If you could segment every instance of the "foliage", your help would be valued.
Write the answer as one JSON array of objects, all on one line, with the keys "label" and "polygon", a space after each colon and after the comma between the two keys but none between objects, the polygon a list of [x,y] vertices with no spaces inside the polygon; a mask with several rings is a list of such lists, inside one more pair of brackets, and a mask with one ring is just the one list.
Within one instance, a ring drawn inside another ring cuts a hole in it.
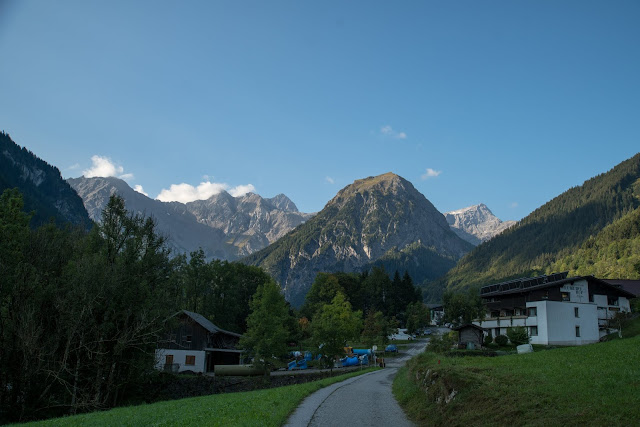
[{"label": "foliage", "polygon": [[427,292],[430,298],[437,301],[440,289],[459,289],[488,284],[517,277],[532,276],[542,273],[552,264],[576,250],[592,236],[598,234],[602,229],[640,206],[640,153],[621,163],[608,172],[592,178],[580,186],[572,188],[539,208],[510,228],[487,242],[480,245],[460,260],[457,265],[440,280],[427,284]]},{"label": "foliage", "polygon": [[449,351],[452,347],[457,341],[456,335],[453,333],[448,333],[440,335],[432,335],[426,350],[436,353],[443,353]]},{"label": "foliage", "polygon": [[507,329],[507,336],[509,340],[512,344],[516,346],[529,343],[529,336],[525,327],[523,326],[512,327]]},{"label": "foliage", "polygon": [[188,262],[184,256],[178,257],[174,260],[175,267],[173,273],[182,291],[181,296],[176,303],[178,307],[190,310],[201,314],[220,327],[235,332],[242,333],[247,330],[246,320],[249,314],[249,301],[256,291],[259,285],[273,280],[264,271],[257,267],[249,266],[239,263],[216,260],[206,262],[204,253],[201,249],[191,253]]},{"label": "foliage", "polygon": [[[564,348],[519,355],[495,357],[448,357],[426,352],[413,359],[396,375],[393,387],[394,395],[416,424],[421,425],[614,425],[636,425],[639,399],[636,386],[640,381],[640,370],[636,369],[640,362],[640,336],[603,343]],[[457,391],[451,400],[452,389]]]},{"label": "foliage", "polygon": [[34,230],[27,228],[28,216],[21,213],[21,195],[15,191],[6,191],[0,199],[0,333],[0,421],[11,421],[113,406],[120,402],[129,389],[153,366],[156,338],[171,310],[174,289],[170,280],[170,263],[163,239],[156,234],[154,221],[126,213],[122,199],[112,196],[103,214],[104,222],[88,234],[83,230],[61,230],[50,224]]},{"label": "foliage", "polygon": [[380,311],[375,312],[370,310],[367,315],[364,322],[364,328],[362,334],[362,340],[366,347],[367,348],[371,348],[374,344],[379,342],[384,345],[388,341],[388,337],[391,333],[391,325]]},{"label": "foliage", "polygon": [[430,318],[429,314],[429,310],[424,303],[416,301],[417,302],[412,303],[407,306],[406,315],[406,326],[408,334],[415,334],[419,330],[423,328],[429,324]]},{"label": "foliage", "polygon": [[617,278],[640,279],[640,271],[638,267],[640,261],[640,207],[630,212],[601,230],[597,235],[591,236],[576,250],[560,258],[548,268],[546,272],[557,271],[569,271],[569,275],[593,275],[600,278]]},{"label": "foliage", "polygon": [[475,319],[484,317],[485,309],[478,292],[474,289],[470,289],[466,293],[450,291],[446,291],[443,296],[444,322],[456,325],[469,324]]},{"label": "foliage", "polygon": [[484,341],[483,342],[484,346],[486,346],[490,345],[493,341],[493,337],[491,331],[489,331],[487,335],[484,337]]},{"label": "foliage", "polygon": [[203,423],[214,426],[282,426],[295,409],[307,396],[320,389],[352,377],[372,372],[376,368],[368,368],[363,370],[307,383],[254,391],[219,394],[156,403],[152,404],[119,408],[94,413],[54,419],[33,424],[37,426],[73,426],[150,425],[197,425]]},{"label": "foliage", "polygon": [[336,356],[344,355],[344,348],[346,341],[358,337],[362,328],[362,311],[352,311],[352,306],[340,291],[334,298],[330,304],[325,304],[316,314],[312,321],[312,338],[316,346],[321,349],[322,354],[327,356],[332,362]]},{"label": "foliage", "polygon": [[271,280],[260,285],[250,302],[251,313],[247,320],[248,328],[246,333],[242,336],[240,343],[254,358],[254,364],[271,368],[273,364],[272,357],[278,357],[286,353],[290,331],[286,329],[291,317],[288,306],[277,284]]},{"label": "foliage", "polygon": [[502,347],[507,345],[509,341],[509,339],[507,336],[503,335],[497,335],[494,340],[496,344]]}]

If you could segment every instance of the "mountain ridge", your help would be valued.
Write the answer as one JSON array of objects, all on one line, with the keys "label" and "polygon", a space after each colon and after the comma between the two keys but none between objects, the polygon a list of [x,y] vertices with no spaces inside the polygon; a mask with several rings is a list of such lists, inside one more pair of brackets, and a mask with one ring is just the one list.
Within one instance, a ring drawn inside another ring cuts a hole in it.
[{"label": "mountain ridge", "polygon": [[381,175],[357,180],[340,190],[318,214],[270,246],[243,259],[245,263],[262,267],[283,286],[286,298],[294,305],[300,305],[317,272],[357,271],[380,259],[392,248],[401,251],[411,245],[418,247],[433,248],[436,256],[457,259],[473,247],[457,236],[449,227],[444,217],[409,181],[391,172]]}]

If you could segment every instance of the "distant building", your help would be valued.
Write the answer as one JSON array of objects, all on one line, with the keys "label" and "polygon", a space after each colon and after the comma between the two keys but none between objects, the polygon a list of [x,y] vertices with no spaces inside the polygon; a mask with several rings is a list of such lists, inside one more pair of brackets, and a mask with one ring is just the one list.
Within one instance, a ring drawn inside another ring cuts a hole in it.
[{"label": "distant building", "polygon": [[444,307],[440,304],[426,304],[426,305],[430,312],[430,325],[440,325],[444,316]]},{"label": "distant building", "polygon": [[176,326],[163,340],[159,341],[156,353],[156,368],[175,372],[190,371],[198,373],[213,372],[215,365],[235,365],[240,364],[242,350],[237,347],[241,335],[233,332],[223,330],[198,313],[182,310],[171,317],[167,321],[177,321]]},{"label": "distant building", "polygon": [[622,288],[591,276],[567,277],[568,272],[530,278],[519,279],[482,287],[480,291],[480,295],[487,308],[486,317],[476,323],[494,336],[506,334],[508,328],[519,326],[526,327],[532,344],[557,345],[578,345],[596,342],[611,331],[607,329],[609,320],[619,311],[630,311],[629,300],[636,296]]}]

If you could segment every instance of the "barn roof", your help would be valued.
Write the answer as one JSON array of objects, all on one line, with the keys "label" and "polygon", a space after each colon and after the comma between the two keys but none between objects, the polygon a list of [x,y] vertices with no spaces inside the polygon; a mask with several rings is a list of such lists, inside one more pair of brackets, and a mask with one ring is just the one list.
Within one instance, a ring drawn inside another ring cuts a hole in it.
[{"label": "barn roof", "polygon": [[184,314],[189,317],[194,321],[211,333],[221,333],[234,336],[239,338],[243,335],[236,333],[219,328],[205,317],[197,313],[185,310],[180,311],[173,316]]}]

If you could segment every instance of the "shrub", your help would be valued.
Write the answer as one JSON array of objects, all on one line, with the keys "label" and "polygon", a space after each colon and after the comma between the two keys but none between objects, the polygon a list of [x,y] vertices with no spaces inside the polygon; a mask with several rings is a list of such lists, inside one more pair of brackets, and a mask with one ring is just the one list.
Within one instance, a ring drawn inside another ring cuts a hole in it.
[{"label": "shrub", "polygon": [[484,346],[486,346],[490,345],[493,341],[493,337],[491,332],[490,331],[486,337],[485,335],[483,342]]},{"label": "shrub", "polygon": [[518,327],[509,328],[507,331],[507,336],[509,340],[514,345],[520,345],[524,344],[529,343],[529,337],[526,328],[522,326],[516,326]]},{"label": "shrub", "polygon": [[508,340],[507,336],[503,335],[499,335],[495,337],[495,342],[500,346],[506,346],[508,342]]},{"label": "shrub", "polygon": [[442,353],[450,350],[452,346],[456,341],[455,337],[450,334],[445,334],[441,336],[437,335],[431,336],[429,344],[427,348],[430,351],[437,353]]}]

